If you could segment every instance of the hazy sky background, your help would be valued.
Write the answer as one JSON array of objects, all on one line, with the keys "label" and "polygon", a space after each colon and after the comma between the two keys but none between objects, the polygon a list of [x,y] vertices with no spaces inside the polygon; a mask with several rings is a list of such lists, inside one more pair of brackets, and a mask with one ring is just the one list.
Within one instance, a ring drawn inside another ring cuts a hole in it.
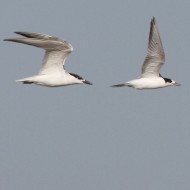
[{"label": "hazy sky background", "polygon": [[[101,0],[31,0],[2,0],[0,8],[1,40],[0,50],[1,54],[0,97],[0,190],[50,190],[54,189],[75,190],[184,190],[190,189],[190,74],[190,1],[186,0],[151,0],[119,0],[115,1]],[[1,41],[5,38],[15,37],[14,31],[25,31],[46,33],[69,41],[75,49],[68,58],[65,65],[66,70],[80,75],[94,84],[93,86],[85,85],[76,85],[65,87],[53,88],[15,83],[16,79],[31,76],[39,71],[44,51],[38,48],[25,45]],[[137,90],[130,88],[112,88],[108,86],[133,79],[139,76],[142,63],[146,55],[150,21],[154,15],[156,18],[166,55],[166,63],[161,71],[162,75],[173,79],[182,84],[182,87],[171,87],[154,90]]]}]

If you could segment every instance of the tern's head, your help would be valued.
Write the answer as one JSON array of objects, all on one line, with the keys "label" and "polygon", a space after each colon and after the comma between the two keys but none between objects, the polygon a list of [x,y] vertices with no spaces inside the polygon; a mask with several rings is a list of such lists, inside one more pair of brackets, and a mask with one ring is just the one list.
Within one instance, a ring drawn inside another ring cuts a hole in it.
[{"label": "tern's head", "polygon": [[173,80],[168,78],[162,78],[165,80],[165,84],[168,86],[179,86],[182,85]]}]

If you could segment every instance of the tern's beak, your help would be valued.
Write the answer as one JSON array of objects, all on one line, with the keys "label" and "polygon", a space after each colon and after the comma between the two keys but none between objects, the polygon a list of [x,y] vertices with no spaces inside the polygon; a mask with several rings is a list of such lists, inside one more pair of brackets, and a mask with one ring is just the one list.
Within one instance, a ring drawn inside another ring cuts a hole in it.
[{"label": "tern's beak", "polygon": [[82,82],[89,85],[91,85],[93,84],[89,81],[85,80]]},{"label": "tern's beak", "polygon": [[181,84],[176,82],[173,84],[176,86],[181,86]]}]

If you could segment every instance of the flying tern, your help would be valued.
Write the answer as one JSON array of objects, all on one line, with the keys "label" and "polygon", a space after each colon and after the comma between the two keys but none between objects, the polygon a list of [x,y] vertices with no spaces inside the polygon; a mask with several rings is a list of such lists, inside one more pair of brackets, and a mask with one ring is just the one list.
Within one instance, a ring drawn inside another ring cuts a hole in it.
[{"label": "flying tern", "polygon": [[8,41],[21,43],[34,46],[45,49],[45,55],[43,59],[43,63],[40,72],[36,75],[29,77],[17,80],[15,81],[22,82],[25,84],[30,84],[34,83],[34,84],[46,86],[51,87],[56,87],[69,85],[76,84],[87,84],[92,85],[92,83],[75,74],[67,72],[64,68],[64,64],[66,59],[71,52],[73,51],[73,46],[72,48],[71,44],[64,40],[62,40],[56,37],[44,34],[39,33],[25,32],[14,32],[17,34],[22,36],[24,37],[6,39],[3,41]]},{"label": "flying tern", "polygon": [[122,84],[113,85],[112,87],[126,87],[124,86],[132,87],[138,89],[153,89],[165,87],[170,86],[179,86],[180,84],[171,79],[162,77],[160,73],[160,70],[165,61],[165,55],[160,36],[159,32],[157,27],[155,18],[153,17],[150,24],[150,28],[148,46],[148,52],[145,59],[141,69],[141,74],[140,78],[132,80]]}]

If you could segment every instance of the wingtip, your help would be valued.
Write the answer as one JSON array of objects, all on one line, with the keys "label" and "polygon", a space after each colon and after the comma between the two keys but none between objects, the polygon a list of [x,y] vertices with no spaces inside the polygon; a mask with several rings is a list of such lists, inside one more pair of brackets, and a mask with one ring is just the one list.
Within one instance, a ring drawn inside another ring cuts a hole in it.
[{"label": "wingtip", "polygon": [[[14,41],[16,39],[14,38],[6,38],[8,39],[3,39],[3,41]],[[17,31],[13,32],[14,33],[20,35],[22,35],[23,32]]]},{"label": "wingtip", "polygon": [[5,39],[2,40],[4,41],[13,41],[13,39],[9,38]]},{"label": "wingtip", "polygon": [[22,31],[14,31],[15,34],[21,35],[25,35],[26,33],[30,33],[28,32],[24,31],[26,32]]},{"label": "wingtip", "polygon": [[[7,39],[3,39],[3,41],[12,41],[16,39],[14,38],[5,38]],[[22,32],[16,32],[18,31],[14,32],[13,33],[17,34],[22,35]]]},{"label": "wingtip", "polygon": [[17,31],[14,32],[14,33],[21,36],[26,37],[30,37],[29,32]]},{"label": "wingtip", "polygon": [[17,31],[13,32],[16,34],[20,34],[19,35],[23,32]]},{"label": "wingtip", "polygon": [[151,25],[156,25],[156,18],[153,16],[151,20]]},{"label": "wingtip", "polygon": [[156,20],[154,16],[153,16],[151,20],[151,24],[155,24],[156,22]]},{"label": "wingtip", "polygon": [[19,38],[9,38],[7,39],[2,40],[4,41],[15,42],[19,42],[18,39]]}]

